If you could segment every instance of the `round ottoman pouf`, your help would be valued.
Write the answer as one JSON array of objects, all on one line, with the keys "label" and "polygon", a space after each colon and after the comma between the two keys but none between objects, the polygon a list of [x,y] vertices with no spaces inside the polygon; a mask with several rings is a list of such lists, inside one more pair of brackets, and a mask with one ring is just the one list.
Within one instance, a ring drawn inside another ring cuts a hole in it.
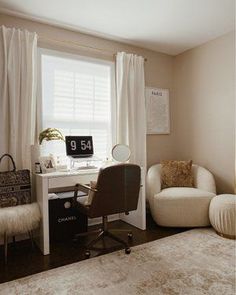
[{"label": "round ottoman pouf", "polygon": [[236,239],[236,195],[230,194],[224,194],[214,197],[211,201],[209,211],[209,216],[211,224],[216,231],[219,235],[225,237],[225,238]]}]

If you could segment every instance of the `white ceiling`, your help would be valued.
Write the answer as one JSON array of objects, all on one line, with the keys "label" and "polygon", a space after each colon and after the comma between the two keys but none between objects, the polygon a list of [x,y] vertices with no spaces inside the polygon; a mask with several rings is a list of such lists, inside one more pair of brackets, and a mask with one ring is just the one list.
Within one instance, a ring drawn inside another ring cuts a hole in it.
[{"label": "white ceiling", "polygon": [[173,55],[175,55],[220,36],[234,29],[234,16],[235,10],[234,6],[235,0],[0,0],[0,11],[7,13],[58,25],[91,34],[127,43]]}]

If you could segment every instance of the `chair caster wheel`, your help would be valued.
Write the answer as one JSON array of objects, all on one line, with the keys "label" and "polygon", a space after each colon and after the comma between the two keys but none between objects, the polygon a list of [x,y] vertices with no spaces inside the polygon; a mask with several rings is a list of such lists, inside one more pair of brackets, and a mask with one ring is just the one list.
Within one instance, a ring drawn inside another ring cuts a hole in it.
[{"label": "chair caster wheel", "polygon": [[126,254],[130,254],[131,253],[131,249],[129,248],[125,248],[125,252]]},{"label": "chair caster wheel", "polygon": [[85,253],[86,258],[90,258],[91,253],[90,252],[88,249]]},{"label": "chair caster wheel", "polygon": [[131,233],[132,232],[128,233],[128,238],[131,239],[133,238],[133,234]]}]

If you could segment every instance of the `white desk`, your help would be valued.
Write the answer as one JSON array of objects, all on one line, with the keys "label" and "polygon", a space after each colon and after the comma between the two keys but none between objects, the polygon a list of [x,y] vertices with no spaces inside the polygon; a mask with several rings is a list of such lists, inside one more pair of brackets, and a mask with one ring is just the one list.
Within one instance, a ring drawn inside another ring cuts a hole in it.
[{"label": "white desk", "polygon": [[[37,201],[40,207],[42,219],[41,221],[39,233],[37,237],[36,241],[43,254],[46,255],[50,254],[50,248],[49,225],[48,194],[51,189],[55,189],[65,187],[73,186],[77,183],[88,184],[93,180],[97,180],[98,170],[82,170],[84,171],[72,172],[56,172],[45,174],[36,174],[36,193]],[[142,176],[140,194],[139,199],[138,206],[137,210],[132,212],[128,215],[120,214],[120,219],[121,219],[143,230],[147,229],[146,228],[145,186],[144,185],[145,183],[143,175]]]}]

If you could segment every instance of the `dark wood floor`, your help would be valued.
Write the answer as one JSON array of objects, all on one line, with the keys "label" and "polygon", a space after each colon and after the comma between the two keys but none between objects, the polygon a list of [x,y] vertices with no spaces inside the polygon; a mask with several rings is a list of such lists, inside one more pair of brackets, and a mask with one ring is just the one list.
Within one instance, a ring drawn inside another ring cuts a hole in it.
[{"label": "dark wood floor", "polygon": [[[51,255],[43,256],[37,247],[31,248],[31,244],[29,240],[16,242],[15,248],[12,243],[9,246],[9,253],[7,266],[4,262],[4,253],[3,246],[0,246],[0,283],[1,283],[19,278],[72,263],[80,261],[85,259],[85,244],[93,238],[93,236],[81,238],[79,242],[71,241],[51,244]],[[132,230],[133,234],[133,240],[129,242],[131,247],[137,245],[179,233],[188,229],[180,228],[166,228],[157,226],[148,213],[147,218],[147,230],[143,231],[136,228],[122,221],[114,221],[109,224],[110,228],[125,229]],[[103,249],[103,243],[95,245],[102,250],[90,252],[92,257],[115,251],[123,247],[108,239],[106,239],[105,242],[106,250]],[[123,232],[115,234],[121,238],[127,240],[127,235]],[[97,226],[90,228],[92,229],[97,228]]]}]

